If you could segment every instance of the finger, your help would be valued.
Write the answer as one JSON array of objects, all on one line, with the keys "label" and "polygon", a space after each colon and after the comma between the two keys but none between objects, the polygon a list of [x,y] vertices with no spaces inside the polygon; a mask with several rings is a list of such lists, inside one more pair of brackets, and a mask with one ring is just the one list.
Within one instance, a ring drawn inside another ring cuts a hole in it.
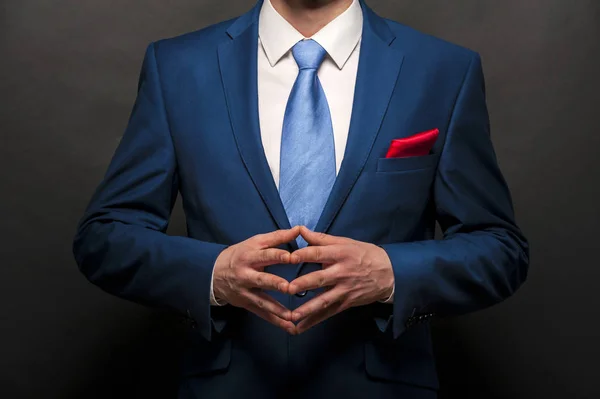
[{"label": "finger", "polygon": [[280,318],[274,314],[267,311],[259,307],[252,302],[248,302],[245,308],[259,317],[272,324],[288,332],[289,334],[294,335],[296,334],[296,326],[290,321],[285,320]]},{"label": "finger", "polygon": [[291,316],[292,312],[272,297],[267,294],[263,292],[248,291],[243,295],[257,307],[270,313],[273,314],[283,320],[287,321],[291,321]]},{"label": "finger", "polygon": [[253,251],[247,254],[244,260],[249,265],[253,267],[264,267],[276,264],[288,264],[290,261],[290,253],[285,250],[273,248],[268,248],[260,250],[256,251]]},{"label": "finger", "polygon": [[260,234],[253,237],[250,239],[254,242],[257,243],[260,248],[265,248],[276,247],[282,244],[287,243],[295,239],[299,236],[300,232],[300,227],[298,226],[293,227],[293,228],[285,230],[279,230],[264,234]]},{"label": "finger", "polygon": [[330,318],[344,310],[343,303],[339,302],[333,305],[322,311],[314,314],[306,318],[296,325],[296,329],[295,333],[299,334],[304,332],[318,324]]},{"label": "finger", "polygon": [[336,244],[332,245],[322,246],[308,246],[295,251],[290,256],[290,263],[297,264],[304,262],[317,263],[325,263],[327,264],[336,263],[344,257],[344,246]]},{"label": "finger", "polygon": [[292,321],[295,322],[311,317],[315,314],[324,312],[331,307],[335,307],[340,303],[341,303],[345,295],[345,291],[339,288],[335,288],[322,293],[302,305],[293,311],[292,316]]},{"label": "finger", "polygon": [[245,274],[243,278],[244,286],[252,288],[258,288],[264,290],[269,290],[278,291],[285,294],[289,293],[289,282],[283,278],[270,273],[251,270],[249,269]]},{"label": "finger", "polygon": [[338,282],[338,277],[339,271],[335,266],[330,268],[321,270],[310,273],[297,278],[288,284],[288,292],[291,296],[301,292],[334,285]]},{"label": "finger", "polygon": [[340,237],[326,234],[321,232],[316,232],[312,231],[305,226],[300,226],[300,233],[307,242],[312,245],[331,245],[341,243],[346,241],[345,237]]}]

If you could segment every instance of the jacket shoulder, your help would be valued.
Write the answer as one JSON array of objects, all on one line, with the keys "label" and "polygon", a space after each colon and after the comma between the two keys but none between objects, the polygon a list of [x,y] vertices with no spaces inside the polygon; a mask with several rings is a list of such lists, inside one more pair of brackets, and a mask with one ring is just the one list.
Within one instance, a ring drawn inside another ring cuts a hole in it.
[{"label": "jacket shoulder", "polygon": [[224,41],[229,40],[227,33],[227,29],[234,23],[237,17],[229,20],[223,21],[192,32],[185,33],[177,36],[158,40],[152,43],[158,58],[165,59],[173,58],[177,59],[187,55],[191,52],[196,53],[216,49],[219,44]]},{"label": "jacket shoulder", "polygon": [[444,60],[451,60],[455,62],[469,62],[475,58],[479,58],[479,54],[475,51],[466,47],[447,41],[392,20],[386,19],[387,24],[396,36],[396,41],[401,41],[400,45],[404,51],[417,54],[422,57],[427,58],[434,58],[439,61]]}]

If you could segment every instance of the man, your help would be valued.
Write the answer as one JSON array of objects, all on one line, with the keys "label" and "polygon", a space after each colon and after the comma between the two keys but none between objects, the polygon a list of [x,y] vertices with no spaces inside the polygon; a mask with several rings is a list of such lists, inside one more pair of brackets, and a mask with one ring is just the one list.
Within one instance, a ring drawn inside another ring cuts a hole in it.
[{"label": "man", "polygon": [[[192,33],[149,45],[141,73],[137,100],[127,129],[104,178],[80,224],[74,246],[77,263],[88,279],[112,294],[144,304],[172,309],[191,320],[190,341],[183,358],[180,398],[235,398],[244,396],[265,398],[435,398],[438,387],[428,323],[432,318],[462,314],[487,307],[509,297],[526,278],[529,246],[514,221],[510,195],[497,164],[490,138],[480,58],[476,53],[431,37],[375,15],[361,0],[265,0],[241,17]],[[181,192],[189,237],[175,237],[164,234],[177,193]],[[443,240],[433,240],[436,220],[444,233]]]}]

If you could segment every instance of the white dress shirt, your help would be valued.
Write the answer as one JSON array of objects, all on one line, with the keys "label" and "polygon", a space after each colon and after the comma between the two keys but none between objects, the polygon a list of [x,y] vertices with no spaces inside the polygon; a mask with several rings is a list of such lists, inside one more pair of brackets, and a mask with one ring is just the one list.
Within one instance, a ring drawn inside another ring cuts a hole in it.
[{"label": "white dress shirt", "polygon": [[[269,0],[265,0],[261,9],[259,19],[258,72],[258,101],[261,138],[265,155],[277,187],[279,187],[280,154],[284,114],[291,91],[299,72],[298,66],[290,50],[296,43],[306,38],[276,11]],[[352,110],[359,58],[363,21],[362,10],[358,0],[354,0],[349,8],[311,37],[325,49],[327,53],[318,71],[318,76],[326,96],[330,110],[333,129],[336,166],[336,176],[339,171],[346,147]],[[211,287],[211,305],[223,305],[216,301]]]},{"label": "white dress shirt", "polygon": [[[294,45],[305,38],[272,7],[270,0],[265,0],[259,18],[258,75],[258,100],[261,137],[265,155],[276,183],[279,188],[280,152],[284,114],[291,91],[299,72],[298,67],[291,50]],[[336,167],[336,175],[339,170],[346,146],[352,110],[355,85],[359,59],[360,41],[362,33],[362,11],[358,0],[354,0],[349,8],[311,37],[325,49],[327,53],[318,71],[318,75],[329,105],[333,127]]]}]

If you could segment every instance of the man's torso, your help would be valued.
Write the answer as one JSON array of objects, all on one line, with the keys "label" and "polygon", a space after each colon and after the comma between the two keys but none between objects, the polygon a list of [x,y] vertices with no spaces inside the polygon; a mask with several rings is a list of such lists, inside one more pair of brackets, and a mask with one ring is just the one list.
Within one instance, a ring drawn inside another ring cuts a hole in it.
[{"label": "man's torso", "polygon": [[[354,98],[343,161],[328,203],[316,230],[378,244],[433,238],[435,222],[431,191],[441,150],[453,107],[472,56],[471,52],[378,17],[366,10]],[[286,227],[286,219],[262,142],[258,95],[258,36],[257,15],[256,10],[238,19],[213,26],[198,32],[156,43],[156,56],[169,125],[177,160],[178,181],[185,210],[189,236],[205,241],[229,244],[240,242],[254,235]],[[312,397],[343,392],[348,397],[363,397],[363,389],[375,397],[430,397],[437,386],[428,325],[411,328],[397,340],[378,330],[373,318],[386,305],[378,304],[349,310],[297,337],[292,337],[250,314],[234,309],[220,309],[231,321],[224,332],[209,343],[192,331],[189,349],[186,353],[183,371],[187,378],[182,391],[198,392],[204,397],[225,397],[234,384],[239,384],[238,393],[244,382],[267,397],[295,382]],[[440,129],[440,138],[428,157],[392,159],[384,158],[390,141],[434,128]],[[298,270],[288,265],[275,265],[268,270],[291,280]],[[310,292],[305,298],[276,296],[287,307],[295,308],[316,294]]]}]

